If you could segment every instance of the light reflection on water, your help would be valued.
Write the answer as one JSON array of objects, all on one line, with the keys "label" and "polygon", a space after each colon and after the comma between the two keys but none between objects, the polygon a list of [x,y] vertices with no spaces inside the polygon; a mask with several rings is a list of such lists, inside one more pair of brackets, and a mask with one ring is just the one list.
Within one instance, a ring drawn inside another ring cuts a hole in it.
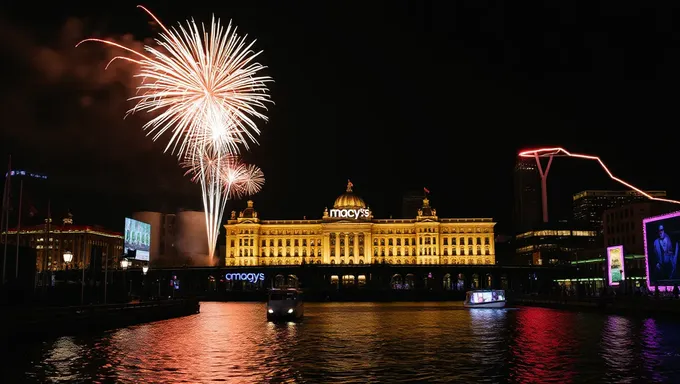
[{"label": "light reflection on water", "polygon": [[133,383],[153,383],[174,382],[201,383],[215,381],[246,383],[279,382],[332,382],[355,383],[380,382],[588,382],[592,381],[618,383],[645,381],[680,382],[680,329],[676,324],[646,319],[566,312],[539,308],[523,308],[518,310],[464,309],[456,303],[344,303],[306,304],[306,317],[302,323],[273,324],[266,322],[264,303],[202,303],[199,315],[141,325],[89,337],[64,337],[37,345],[12,346],[18,348],[5,366],[7,381],[66,382],[91,381]]}]

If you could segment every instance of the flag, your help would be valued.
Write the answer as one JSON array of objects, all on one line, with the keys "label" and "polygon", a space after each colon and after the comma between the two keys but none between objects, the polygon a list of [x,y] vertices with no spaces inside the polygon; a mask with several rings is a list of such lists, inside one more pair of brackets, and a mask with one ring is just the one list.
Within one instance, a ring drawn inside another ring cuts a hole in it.
[{"label": "flag", "polygon": [[424,186],[424,190],[425,194],[429,194],[431,192],[426,188]]}]

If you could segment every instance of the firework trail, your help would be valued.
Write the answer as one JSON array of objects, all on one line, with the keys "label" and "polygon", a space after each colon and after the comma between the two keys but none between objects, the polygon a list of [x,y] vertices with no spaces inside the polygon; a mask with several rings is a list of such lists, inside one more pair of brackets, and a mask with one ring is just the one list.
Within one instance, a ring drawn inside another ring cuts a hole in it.
[{"label": "firework trail", "polygon": [[256,144],[260,132],[254,120],[267,120],[265,104],[271,101],[267,86],[272,77],[258,75],[265,67],[254,61],[260,53],[252,50],[255,41],[248,43],[245,36],[239,36],[230,22],[226,28],[214,16],[209,28],[197,25],[193,20],[169,29],[145,7],[139,6],[163,29],[156,41],[158,47],[145,46],[143,53],[111,41],[99,39],[85,39],[75,46],[90,41],[111,45],[133,54],[134,58],[118,56],[110,60],[122,59],[138,64],[140,69],[135,76],[142,79],[137,96],[130,98],[137,103],[127,113],[154,112],[159,113],[143,126],[154,141],[167,134],[171,135],[164,152],[176,153],[183,166],[188,168],[193,180],[201,184],[207,225],[210,259],[214,255],[216,239],[227,199],[257,192],[265,181],[259,168],[244,165],[233,158],[242,148],[249,149],[250,142]]},{"label": "firework trail", "polygon": [[187,170],[185,174],[191,176],[192,181],[200,183],[203,191],[203,202],[206,214],[205,216],[209,249],[214,250],[217,242],[225,208],[229,197],[243,197],[255,194],[260,191],[264,183],[264,175],[260,168],[242,162],[238,157],[231,155],[225,155],[217,158],[211,151],[202,150],[193,151],[194,157],[185,159],[181,164]]}]

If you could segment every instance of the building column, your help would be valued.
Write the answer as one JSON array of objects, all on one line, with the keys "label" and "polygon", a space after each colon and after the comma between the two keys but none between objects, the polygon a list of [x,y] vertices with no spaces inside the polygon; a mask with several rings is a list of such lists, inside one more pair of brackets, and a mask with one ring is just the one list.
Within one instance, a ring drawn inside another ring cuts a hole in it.
[{"label": "building column", "polygon": [[[358,265],[359,261],[359,234],[357,233],[353,233],[352,236],[354,236],[354,258]],[[365,247],[364,250],[366,249]]]},{"label": "building column", "polygon": [[330,262],[330,233],[325,233],[323,234],[322,243],[322,263],[325,264],[329,264]]},{"label": "building column", "polygon": [[372,264],[373,262],[373,252],[374,248],[370,230],[368,232],[364,232],[364,253],[365,263],[368,264]]}]

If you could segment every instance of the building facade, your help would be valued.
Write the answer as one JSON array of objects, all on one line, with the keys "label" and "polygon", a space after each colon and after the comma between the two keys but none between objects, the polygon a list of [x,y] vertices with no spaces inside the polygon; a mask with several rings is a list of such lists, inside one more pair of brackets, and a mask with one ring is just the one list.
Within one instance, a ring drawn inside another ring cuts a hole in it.
[{"label": "building facade", "polygon": [[372,264],[416,265],[457,264],[495,264],[494,231],[495,223],[489,218],[451,219],[438,218],[436,209],[432,208],[428,199],[424,198],[415,218],[411,219],[375,219],[370,209],[360,197],[354,194],[352,182],[348,182],[346,192],[336,199],[332,210],[325,209],[321,220],[259,220],[253,201],[248,201],[246,208],[237,215],[234,210],[226,226],[226,266],[326,264],[333,265]]},{"label": "building facade", "polygon": [[[641,201],[646,201],[650,199],[634,191],[616,191],[586,190],[573,195],[573,217],[576,222],[600,233],[603,233],[603,215],[606,210]],[[646,191],[649,195],[659,198],[666,198],[666,191]]]},{"label": "building facade", "polygon": [[623,245],[625,254],[644,254],[644,239],[642,221],[646,218],[671,212],[677,210],[677,205],[654,201],[645,201],[612,208],[605,211],[602,216],[603,224],[603,230],[604,247],[619,245]]},{"label": "building facade", "polygon": [[516,234],[537,228],[542,223],[541,190],[541,183],[538,169],[535,158],[528,158],[518,157],[514,170],[514,174],[513,178],[514,184],[514,227]]},{"label": "building facade", "polygon": [[515,236],[515,264],[534,265],[547,265],[566,264],[579,259],[579,255],[588,250],[600,246],[597,242],[598,236],[596,231],[580,229],[567,222],[560,222],[547,224],[535,230],[521,233]]},{"label": "building facade", "polygon": [[180,209],[175,213],[150,212],[146,211],[133,213],[131,218],[151,224],[151,236],[150,259],[154,266],[159,267],[186,266],[212,266],[208,257],[207,232],[204,212]]},{"label": "building facade", "polygon": [[[103,268],[106,263],[110,269],[118,268],[123,254],[123,234],[94,226],[82,225],[74,225],[72,215],[63,219],[61,224],[53,224],[50,218],[42,225],[21,227],[17,237],[17,228],[10,228],[7,232],[7,238],[8,244],[17,244],[18,238],[18,245],[32,248],[36,250],[36,270],[40,272],[45,270],[50,271],[64,270],[68,268],[78,269],[87,268]],[[64,256],[67,252],[73,255],[70,263],[65,263]]]}]

